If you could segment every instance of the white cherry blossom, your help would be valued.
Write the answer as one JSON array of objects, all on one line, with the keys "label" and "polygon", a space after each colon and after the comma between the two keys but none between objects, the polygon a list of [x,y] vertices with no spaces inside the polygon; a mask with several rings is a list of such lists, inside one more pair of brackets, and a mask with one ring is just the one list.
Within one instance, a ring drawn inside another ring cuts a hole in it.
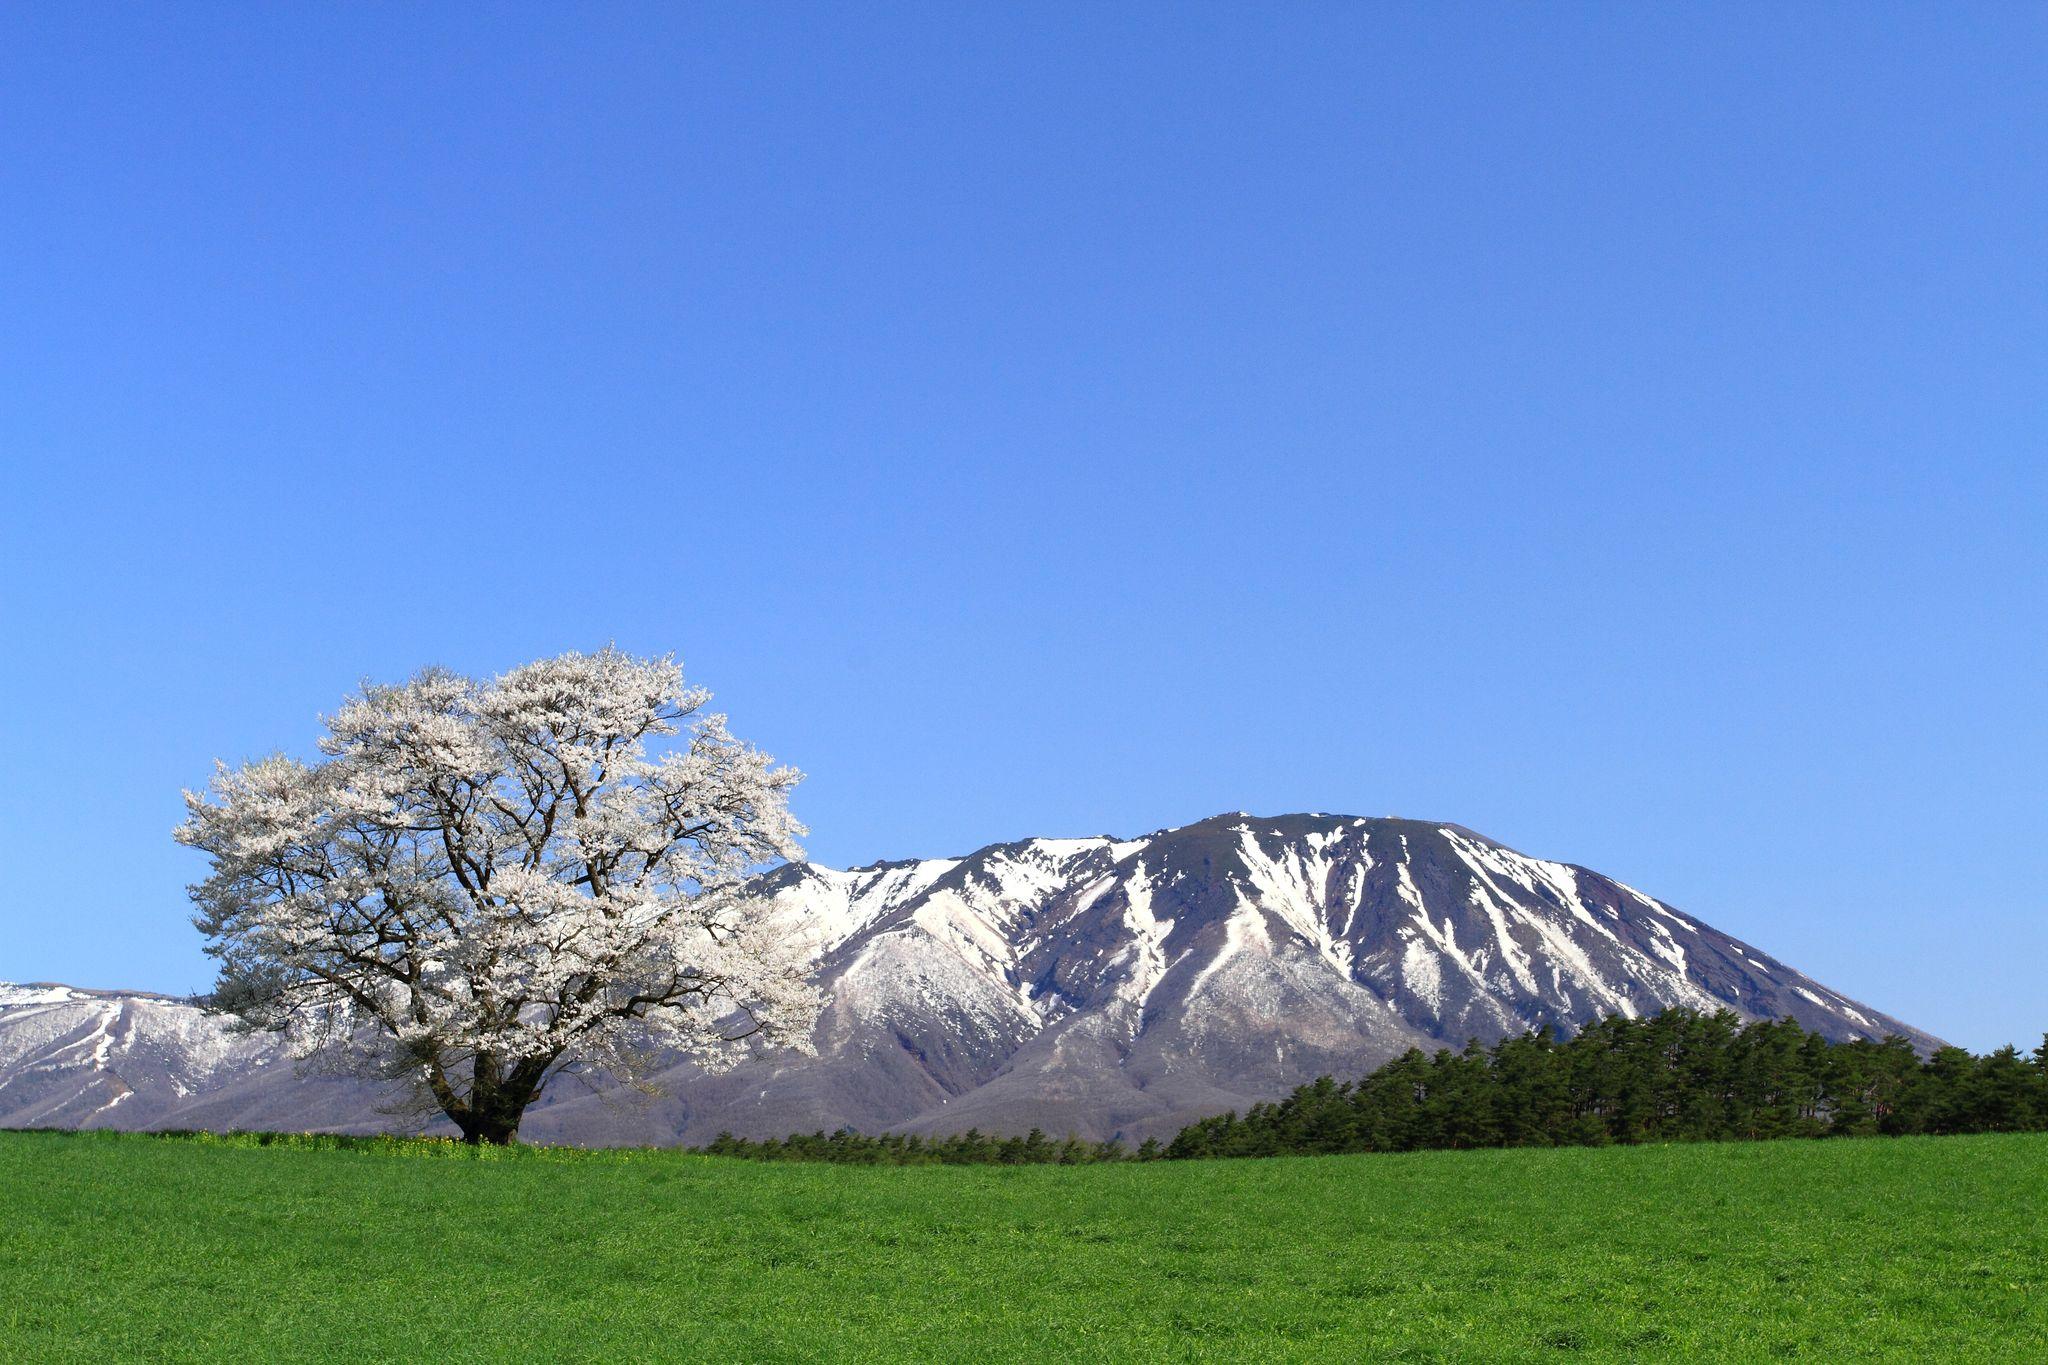
[{"label": "white cherry blossom", "polygon": [[198,925],[221,969],[214,1000],[254,1028],[285,1031],[301,1057],[364,1066],[412,1083],[473,1142],[509,1142],[525,1109],[564,1068],[591,1068],[635,1082],[650,1056],[682,1049],[709,1066],[736,1058],[746,1039],[806,1049],[819,1005],[801,954],[764,922],[764,906],[738,893],[746,878],[774,859],[800,857],[786,796],[802,775],[735,739],[672,658],[640,659],[609,649],[537,661],[485,682],[434,669],[398,686],[367,686],[327,720],[317,763],[276,756],[218,771],[206,793],[186,792],[187,818],[175,837],[211,856],[211,876],[191,888]]}]

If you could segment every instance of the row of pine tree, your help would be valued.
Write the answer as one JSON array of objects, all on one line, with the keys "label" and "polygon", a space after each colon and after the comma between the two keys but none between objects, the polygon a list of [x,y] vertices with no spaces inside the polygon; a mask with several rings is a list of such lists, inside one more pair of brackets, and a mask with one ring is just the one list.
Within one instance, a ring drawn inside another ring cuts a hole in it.
[{"label": "row of pine tree", "polygon": [[2048,1130],[2048,1041],[2025,1057],[2010,1046],[1980,1057],[1950,1046],[1922,1058],[1902,1037],[1834,1043],[1790,1020],[1743,1022],[1733,1014],[1672,1010],[1644,1019],[1610,1016],[1561,1041],[1545,1029],[1486,1046],[1405,1053],[1353,1084],[1322,1078],[1281,1100],[1195,1122],[1165,1145],[1149,1140],[1133,1152],[1116,1142],[1056,1141],[1035,1129],[1025,1137],[864,1135],[848,1130],[756,1142],[722,1133],[705,1151],[747,1158],[883,1164],[1025,1164],[1498,1147]]},{"label": "row of pine tree", "polygon": [[1921,1059],[1904,1038],[1833,1043],[1789,1020],[1742,1023],[1732,1014],[1672,1010],[1646,1019],[1610,1016],[1562,1042],[1546,1031],[1427,1056],[1413,1049],[1353,1085],[1319,1079],[1280,1101],[1190,1124],[1166,1149],[1172,1158],[1462,1148],[2048,1130],[2048,1040],[2029,1058],[2009,1046],[1980,1058],[1953,1046]]}]

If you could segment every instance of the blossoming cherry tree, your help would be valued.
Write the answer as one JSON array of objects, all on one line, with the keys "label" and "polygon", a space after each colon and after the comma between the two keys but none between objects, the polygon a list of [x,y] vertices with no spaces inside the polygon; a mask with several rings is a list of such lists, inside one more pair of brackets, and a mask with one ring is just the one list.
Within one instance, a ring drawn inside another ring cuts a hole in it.
[{"label": "blossoming cherry tree", "polygon": [[218,772],[206,793],[185,793],[188,817],[175,836],[210,856],[212,874],[189,890],[220,977],[212,1001],[255,1029],[284,1031],[298,1056],[409,1083],[424,1112],[441,1111],[471,1143],[506,1143],[553,1076],[575,1067],[638,1083],[657,1059],[681,1049],[709,1066],[734,1059],[746,1038],[806,1049],[820,1002],[772,904],[742,894],[745,880],[769,861],[800,856],[786,797],[801,775],[734,739],[672,658],[641,659],[613,649],[536,661],[488,681],[431,669],[398,686],[366,686],[327,721],[315,763],[276,756]]}]

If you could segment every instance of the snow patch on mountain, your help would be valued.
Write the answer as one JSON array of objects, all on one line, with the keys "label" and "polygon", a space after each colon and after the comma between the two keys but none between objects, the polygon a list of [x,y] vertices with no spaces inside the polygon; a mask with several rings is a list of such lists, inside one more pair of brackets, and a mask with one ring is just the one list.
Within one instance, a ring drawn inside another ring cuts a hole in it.
[{"label": "snow patch on mountain", "polygon": [[[1609,1012],[1635,1017],[1671,1006],[1788,1018],[1834,1038],[1902,1033],[1924,1049],[1938,1040],[1840,995],[1631,887],[1574,865],[1528,857],[1464,828],[1435,822],[1303,815],[1258,819],[1240,812],[1136,838],[1037,838],[990,846],[972,854],[838,870],[800,863],[764,876],[752,891],[773,901],[778,929],[809,956],[828,1004],[813,1041],[817,1055],[777,1055],[717,1077],[680,1058],[667,1078],[674,1097],[637,1108],[616,1096],[549,1096],[529,1117],[528,1132],[551,1141],[705,1141],[723,1127],[761,1137],[823,1127],[1074,1131],[1092,1137],[1169,1132],[1191,1118],[1275,1096],[1320,1074],[1358,1075],[1404,1050],[1492,1040],[1542,1024],[1565,1033]],[[369,1097],[300,1078],[271,1040],[229,1033],[219,1018],[167,997],[95,995],[63,986],[0,986],[0,1123],[380,1127]]]}]

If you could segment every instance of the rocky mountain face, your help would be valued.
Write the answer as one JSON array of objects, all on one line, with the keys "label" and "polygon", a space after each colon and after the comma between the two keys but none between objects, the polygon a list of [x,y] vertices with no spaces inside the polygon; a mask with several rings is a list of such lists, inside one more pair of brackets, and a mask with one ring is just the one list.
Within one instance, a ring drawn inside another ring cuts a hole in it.
[{"label": "rocky mountain face", "polygon": [[[880,864],[841,872],[801,863],[764,876],[758,888],[813,956],[830,1002],[816,1030],[817,1055],[768,1054],[724,1074],[706,1074],[682,1057],[659,1079],[661,1095],[556,1084],[521,1129],[528,1140],[588,1143],[699,1143],[725,1129],[758,1137],[850,1125],[865,1131],[1069,1131],[1088,1137],[1167,1135],[1193,1118],[1273,1097],[1320,1074],[1356,1076],[1404,1050],[1490,1041],[1546,1023],[1562,1033],[1605,1013],[1647,1014],[1673,1006],[1794,1020],[1833,1039],[1903,1034],[1924,1050],[1939,1040],[1851,1000],[1662,902],[1584,868],[1527,857],[1457,825],[1302,814],[1263,820],[1236,813],[1135,839],[1037,839],[992,846],[964,858]],[[300,1075],[271,1041],[234,1036],[191,1004],[162,997],[0,986],[0,1126],[225,1127],[366,1130],[395,1126],[361,1082]]]}]

